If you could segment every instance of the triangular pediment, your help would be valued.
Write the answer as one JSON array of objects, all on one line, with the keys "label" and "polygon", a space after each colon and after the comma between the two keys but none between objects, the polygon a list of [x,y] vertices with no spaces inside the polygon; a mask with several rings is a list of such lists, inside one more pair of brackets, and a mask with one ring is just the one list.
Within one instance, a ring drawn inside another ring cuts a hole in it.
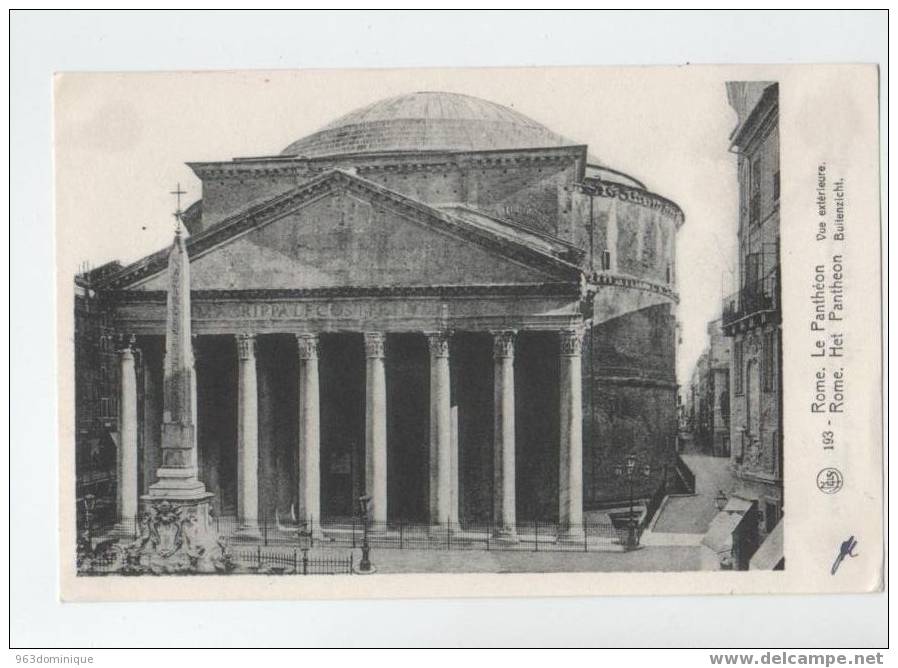
[{"label": "triangular pediment", "polygon": [[[194,290],[287,289],[496,285],[578,281],[578,268],[539,249],[513,241],[344,172],[333,172],[260,205],[237,217],[224,221],[187,241],[191,262],[191,285]],[[110,287],[153,291],[166,289],[164,252],[127,268],[110,282]]]}]

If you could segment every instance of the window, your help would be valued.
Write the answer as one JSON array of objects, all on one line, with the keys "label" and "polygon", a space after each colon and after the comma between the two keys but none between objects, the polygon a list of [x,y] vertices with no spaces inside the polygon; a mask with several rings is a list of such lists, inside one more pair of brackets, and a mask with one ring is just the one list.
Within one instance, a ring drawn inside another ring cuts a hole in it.
[{"label": "window", "polygon": [[745,286],[749,286],[754,287],[761,277],[761,266],[762,262],[761,253],[750,253],[745,256],[744,269]]},{"label": "window", "polygon": [[760,196],[757,194],[753,194],[750,199],[749,218],[751,225],[755,225],[760,223]]},{"label": "window", "polygon": [[611,254],[610,250],[603,250],[602,255],[602,270],[607,271],[611,270]]},{"label": "window", "polygon": [[734,374],[734,393],[740,396],[743,392],[743,342],[739,340],[734,342],[733,360],[734,360],[733,368]]},{"label": "window", "polygon": [[730,403],[729,390],[725,386],[719,396],[719,406],[721,418],[725,426],[729,426],[730,414]]},{"label": "window", "polygon": [[755,159],[751,161],[750,176],[749,220],[751,224],[759,224],[761,217],[760,213],[761,191],[761,164],[760,159]]},{"label": "window", "polygon": [[776,371],[776,354],[775,335],[773,331],[764,333],[763,340],[763,370],[762,387],[765,392],[772,392],[774,387],[774,382]]},{"label": "window", "polygon": [[672,265],[671,263],[667,263],[666,272],[666,281],[669,285],[672,281]]},{"label": "window", "polygon": [[778,201],[780,197],[780,172],[776,171],[773,176],[773,189],[772,187],[773,195],[773,200]]}]

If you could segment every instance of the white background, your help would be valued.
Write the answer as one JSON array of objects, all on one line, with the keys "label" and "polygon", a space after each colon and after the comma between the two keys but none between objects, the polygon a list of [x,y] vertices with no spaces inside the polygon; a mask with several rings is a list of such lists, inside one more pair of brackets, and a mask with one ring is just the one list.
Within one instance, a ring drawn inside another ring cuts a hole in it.
[{"label": "white background", "polygon": [[885,14],[737,13],[427,13],[207,14],[199,13],[15,13],[11,19],[11,388],[10,492],[11,504],[11,645],[22,647],[154,646],[452,645],[725,646],[808,647],[885,645],[885,596],[609,598],[585,599],[327,602],[293,603],[68,604],[57,603],[57,489],[54,268],[52,188],[51,77],[55,71],[544,65],[585,65],[761,62],[881,62],[885,68],[886,22]]}]

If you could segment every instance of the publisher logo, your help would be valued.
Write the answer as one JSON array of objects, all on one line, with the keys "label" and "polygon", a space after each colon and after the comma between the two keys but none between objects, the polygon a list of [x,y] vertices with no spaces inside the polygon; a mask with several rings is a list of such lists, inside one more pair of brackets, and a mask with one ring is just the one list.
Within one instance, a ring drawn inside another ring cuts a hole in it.
[{"label": "publisher logo", "polygon": [[821,470],[817,476],[817,485],[819,490],[826,494],[834,494],[841,490],[843,483],[843,477],[841,473],[838,469],[832,467],[828,467]]}]

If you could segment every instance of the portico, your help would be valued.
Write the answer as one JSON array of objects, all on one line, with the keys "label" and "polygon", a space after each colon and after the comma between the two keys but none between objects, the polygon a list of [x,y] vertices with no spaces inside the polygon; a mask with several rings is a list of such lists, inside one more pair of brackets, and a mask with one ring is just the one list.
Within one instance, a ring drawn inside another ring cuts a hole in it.
[{"label": "portico", "polygon": [[[252,535],[261,520],[273,521],[272,509],[282,520],[290,514],[314,531],[353,508],[346,501],[363,492],[371,495],[372,520],[383,525],[395,520],[424,521],[437,527],[487,519],[508,539],[514,539],[518,495],[530,492],[517,489],[515,381],[516,343],[529,336],[554,340],[554,363],[559,365],[556,412],[557,436],[557,519],[566,525],[582,524],[582,431],[580,427],[580,346],[583,325],[579,295],[568,287],[566,295],[450,294],[354,298],[347,297],[262,300],[210,299],[211,294],[194,293],[193,320],[199,394],[213,390],[237,398],[210,411],[208,397],[198,396],[199,422],[225,420],[233,407],[237,417],[232,437],[227,429],[198,429],[202,472],[215,468],[215,475],[204,476],[215,493],[219,513],[236,515],[242,531]],[[165,306],[163,294],[121,292],[116,295],[121,327],[137,335],[137,345],[156,346]],[[151,404],[145,384],[139,387],[132,355],[123,355],[121,367],[125,405]],[[490,385],[494,388],[491,405],[483,405],[481,394],[473,405],[466,385]],[[123,434],[139,431],[138,411],[123,411]],[[123,459],[124,479],[137,478],[137,456]],[[231,501],[227,477],[233,469],[236,498]],[[144,459],[153,460],[151,439],[144,439]],[[291,397],[273,396],[292,382],[295,388]],[[478,466],[486,446],[492,467]],[[144,365],[159,364],[158,356],[144,355]],[[357,330],[346,321],[365,313]],[[493,364],[478,364],[486,348]],[[143,420],[152,419],[152,408],[143,409]],[[235,466],[222,465],[234,451]],[[282,357],[290,349],[293,359],[287,364]],[[154,369],[143,369],[141,376],[154,376]],[[277,429],[292,418],[295,426]],[[460,472],[460,459],[470,463]],[[123,498],[122,513],[131,507]],[[228,379],[235,387],[221,388]]]}]

